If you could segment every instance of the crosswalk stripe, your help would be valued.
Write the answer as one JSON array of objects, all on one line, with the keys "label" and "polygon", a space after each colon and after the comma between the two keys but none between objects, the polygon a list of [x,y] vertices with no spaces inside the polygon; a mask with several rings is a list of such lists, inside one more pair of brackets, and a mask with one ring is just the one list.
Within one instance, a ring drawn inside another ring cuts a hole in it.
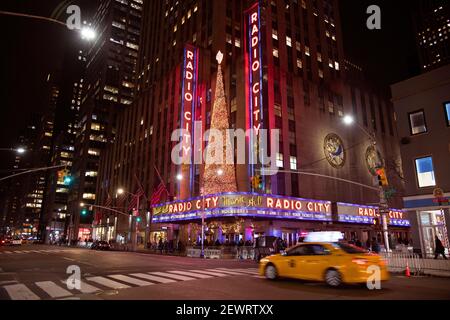
[{"label": "crosswalk stripe", "polygon": [[13,285],[10,285],[2,287],[5,289],[12,300],[40,300],[40,298],[24,285],[22,284],[17,284]]},{"label": "crosswalk stripe", "polygon": [[72,293],[60,287],[53,282],[51,281],[44,281],[42,282],[36,282],[35,284],[47,293],[50,297],[55,298],[60,298],[65,297],[72,296]]},{"label": "crosswalk stripe", "polygon": [[29,253],[31,252],[27,250],[25,250],[21,252],[25,253]]},{"label": "crosswalk stripe", "polygon": [[12,252],[10,251],[5,251],[6,254],[12,254]]},{"label": "crosswalk stripe", "polygon": [[21,251],[13,251],[13,253],[19,254],[23,254],[22,253]]},{"label": "crosswalk stripe", "polygon": [[227,274],[216,272],[201,270],[190,270],[190,271],[203,274],[210,275],[218,277],[227,277],[231,275]]},{"label": "crosswalk stripe", "polygon": [[[90,294],[102,291],[102,290],[83,281],[81,281],[80,286],[80,291],[85,294]],[[67,280],[62,280],[61,282],[65,285],[67,285]]]},{"label": "crosswalk stripe", "polygon": [[109,277],[113,278],[120,281],[129,283],[143,287],[145,286],[149,286],[155,284],[150,282],[137,279],[129,277],[130,276],[120,275],[110,275]]},{"label": "crosswalk stripe", "polygon": [[244,273],[233,271],[218,269],[207,269],[208,271],[219,272],[232,275],[245,275]]},{"label": "crosswalk stripe", "polygon": [[210,275],[200,274],[184,271],[169,271],[170,273],[174,273],[187,276],[191,276],[193,277],[203,279],[212,278],[214,277]]},{"label": "crosswalk stripe", "polygon": [[256,271],[254,271],[246,269],[233,269],[221,268],[218,270],[228,270],[233,271],[240,272],[248,274],[258,274],[258,272]]},{"label": "crosswalk stripe", "polygon": [[41,253],[41,251],[37,250],[32,250],[32,252],[39,253]]},{"label": "crosswalk stripe", "polygon": [[96,276],[98,277],[92,277],[86,278],[87,280],[100,284],[100,285],[114,289],[123,289],[130,288],[130,286],[111,280],[104,277]]},{"label": "crosswalk stripe", "polygon": [[152,272],[150,273],[156,275],[170,278],[178,280],[183,281],[195,280],[195,278],[184,276],[172,274],[164,272]]},{"label": "crosswalk stripe", "polygon": [[159,283],[164,283],[162,284],[171,283],[177,282],[175,280],[164,278],[148,274],[138,273],[133,273],[135,274],[131,274],[131,276],[145,279],[153,281]]}]

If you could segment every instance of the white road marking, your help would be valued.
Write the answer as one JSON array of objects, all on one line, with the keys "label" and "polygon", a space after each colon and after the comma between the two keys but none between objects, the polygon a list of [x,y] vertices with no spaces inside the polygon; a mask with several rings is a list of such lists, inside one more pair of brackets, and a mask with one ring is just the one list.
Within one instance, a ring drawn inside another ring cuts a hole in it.
[{"label": "white road marking", "polygon": [[148,280],[154,281],[154,282],[166,284],[167,283],[172,283],[176,282],[175,280],[164,278],[148,274],[140,273],[134,273],[136,274],[131,274],[131,276],[141,278]]},{"label": "white road marking", "polygon": [[192,272],[182,271],[169,271],[170,273],[174,273],[182,275],[189,276],[201,279],[213,278],[214,277],[210,275],[200,274],[196,274]]},{"label": "white road marking", "polygon": [[72,293],[60,287],[53,282],[51,281],[44,281],[42,282],[36,282],[35,284],[48,294],[50,297],[55,298],[60,298],[65,297],[72,296]]},{"label": "white road marking", "polygon": [[5,251],[4,253],[8,254],[12,254],[12,252],[10,251]]},{"label": "white road marking", "polygon": [[96,276],[98,277],[90,277],[86,279],[89,281],[91,281],[100,284],[100,285],[114,289],[123,289],[130,288],[130,286],[114,281],[104,277]]},{"label": "white road marking", "polygon": [[2,287],[5,289],[12,300],[39,300],[41,299],[23,284],[17,284],[13,285],[10,285]]},{"label": "white road marking", "polygon": [[219,272],[232,275],[247,275],[247,274],[239,272],[227,270],[217,269],[207,269],[208,271]]},{"label": "white road marking", "polygon": [[20,251],[15,251],[12,253],[21,254],[23,253]]},{"label": "white road marking", "polygon": [[[81,281],[80,285],[81,285],[80,291],[85,294],[90,294],[102,291],[102,290],[98,288],[86,283],[87,282]],[[65,285],[67,286],[67,280],[62,280],[61,282]]]},{"label": "white road marking", "polygon": [[70,261],[77,261],[75,259],[67,258],[68,257],[63,257],[63,259]]},{"label": "white road marking", "polygon": [[128,276],[122,275],[111,275],[107,277],[110,277],[120,281],[136,285],[141,287],[153,285],[154,283],[149,282],[138,279],[132,278]]},{"label": "white road marking", "polygon": [[227,277],[231,275],[227,274],[216,272],[201,270],[190,270],[190,271],[203,274],[210,275],[218,277]]},{"label": "white road marking", "polygon": [[195,278],[178,275],[168,273],[164,272],[152,272],[150,273],[156,275],[170,278],[178,280],[183,281],[195,280]]},{"label": "white road marking", "polygon": [[246,269],[231,269],[223,268],[219,268],[219,270],[223,270],[227,271],[225,270],[240,272],[248,274],[252,274],[253,275],[258,274],[258,271],[254,271]]}]

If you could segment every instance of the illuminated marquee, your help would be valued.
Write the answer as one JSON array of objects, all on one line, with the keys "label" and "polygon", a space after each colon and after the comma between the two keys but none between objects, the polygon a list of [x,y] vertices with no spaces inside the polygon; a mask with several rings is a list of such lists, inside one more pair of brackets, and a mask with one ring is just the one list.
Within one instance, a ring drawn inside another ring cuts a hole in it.
[{"label": "illuminated marquee", "polygon": [[[338,214],[338,218],[339,222],[362,224],[374,224],[374,219],[381,217],[378,207],[366,206],[342,203],[338,203],[337,206]],[[397,226],[410,227],[410,222],[405,211],[393,209],[389,209],[389,225],[393,226]]]},{"label": "illuminated marquee", "polygon": [[153,208],[153,222],[168,222],[182,220],[192,220],[200,218],[204,207],[207,217],[242,216],[265,217],[304,220],[331,221],[331,202],[291,198],[278,197],[267,195],[259,195],[247,193],[231,193],[227,194],[223,194],[207,196],[203,198],[197,198],[186,201],[182,201],[164,204]]},{"label": "illuminated marquee", "polygon": [[[182,105],[181,109],[182,115],[181,122],[182,128],[186,131],[182,138],[182,151],[185,164],[192,163],[193,150],[194,125],[197,95],[198,64],[198,49],[190,45],[186,45],[184,55],[184,62],[182,84]],[[190,189],[193,189],[193,174],[194,166],[190,166]]]},{"label": "illuminated marquee", "polygon": [[263,79],[262,64],[261,29],[261,11],[258,3],[246,11],[246,60],[246,66],[247,117],[247,129],[252,129],[254,133],[254,137],[250,137],[249,145],[250,169],[249,176],[255,176],[255,168],[253,164],[256,163],[256,159],[252,159],[259,154],[257,138],[263,126],[264,115],[263,114],[263,104],[262,83]]}]

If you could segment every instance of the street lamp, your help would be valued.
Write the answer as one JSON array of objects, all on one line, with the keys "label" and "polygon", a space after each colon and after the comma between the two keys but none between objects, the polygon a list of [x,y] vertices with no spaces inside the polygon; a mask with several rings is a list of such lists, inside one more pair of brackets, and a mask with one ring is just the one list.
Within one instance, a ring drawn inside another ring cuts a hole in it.
[{"label": "street lamp", "polygon": [[[376,133],[367,131],[362,125],[355,121],[354,117],[350,115],[343,116],[343,122],[348,126],[356,124],[358,128],[362,131],[370,138],[374,148],[375,152],[375,156],[376,162],[378,167],[383,167],[384,160],[379,156],[381,155],[378,151]],[[380,183],[379,190],[380,204],[383,230],[384,240],[385,244],[386,252],[390,252],[387,219],[386,214],[388,209],[388,205],[384,189]]]},{"label": "street lamp", "polygon": [[15,152],[19,154],[24,154],[26,151],[26,149],[22,147],[20,147],[16,149],[12,148],[0,148],[0,151],[10,151]]},{"label": "street lamp", "polygon": [[[126,191],[122,188],[120,188],[116,190],[117,195],[121,195],[125,194],[130,195],[137,198],[137,202],[136,207],[137,207],[138,217],[137,216],[135,220],[134,217],[134,211],[133,214],[130,218],[131,218],[131,220],[130,224],[132,241],[133,251],[136,251],[137,243],[137,231],[138,225],[137,225],[140,221],[139,215],[140,211],[140,199],[141,195],[134,194]],[[136,221],[136,226],[133,229],[133,222]]]},{"label": "street lamp", "polygon": [[82,39],[89,41],[91,41],[95,39],[97,35],[96,34],[95,30],[89,27],[83,27],[80,32],[81,34]]}]

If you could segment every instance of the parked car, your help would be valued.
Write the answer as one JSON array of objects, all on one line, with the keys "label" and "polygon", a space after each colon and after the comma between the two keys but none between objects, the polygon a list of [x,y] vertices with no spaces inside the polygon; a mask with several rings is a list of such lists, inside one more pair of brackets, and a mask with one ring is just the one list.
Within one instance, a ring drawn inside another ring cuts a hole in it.
[{"label": "parked car", "polygon": [[258,238],[257,238],[254,245],[255,251],[255,259],[258,261],[265,257],[275,254],[277,254],[284,250],[283,242],[281,238],[273,236],[262,236]]},{"label": "parked car", "polygon": [[95,243],[94,241],[91,247],[92,250],[110,250],[111,247],[109,243],[105,241],[96,241]]}]

